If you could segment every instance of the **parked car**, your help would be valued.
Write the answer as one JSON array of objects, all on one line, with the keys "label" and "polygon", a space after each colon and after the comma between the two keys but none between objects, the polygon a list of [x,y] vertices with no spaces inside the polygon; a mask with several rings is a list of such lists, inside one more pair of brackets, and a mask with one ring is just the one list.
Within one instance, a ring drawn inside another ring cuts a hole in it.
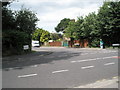
[{"label": "parked car", "polygon": [[40,46],[39,41],[33,41],[32,39],[32,46],[35,47],[39,47]]}]

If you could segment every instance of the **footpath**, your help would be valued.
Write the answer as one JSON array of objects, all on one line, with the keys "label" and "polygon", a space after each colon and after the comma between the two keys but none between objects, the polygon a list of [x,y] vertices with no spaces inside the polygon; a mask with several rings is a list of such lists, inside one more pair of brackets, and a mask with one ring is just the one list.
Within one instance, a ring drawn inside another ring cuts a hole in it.
[{"label": "footpath", "polygon": [[93,83],[88,84],[75,87],[73,88],[119,88],[119,80],[117,76],[115,77],[114,77],[111,79],[107,79],[99,80]]}]

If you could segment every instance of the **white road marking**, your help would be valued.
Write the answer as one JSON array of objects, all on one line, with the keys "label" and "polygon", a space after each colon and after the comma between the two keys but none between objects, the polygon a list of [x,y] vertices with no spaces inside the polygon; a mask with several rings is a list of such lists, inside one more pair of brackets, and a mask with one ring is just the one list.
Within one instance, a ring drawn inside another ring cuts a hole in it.
[{"label": "white road marking", "polygon": [[69,71],[70,70],[61,70],[57,71],[53,71],[52,73],[57,73]]},{"label": "white road marking", "polygon": [[92,61],[93,61],[97,60],[102,59],[100,60],[105,59],[116,57],[114,56],[110,56],[112,57],[107,57],[99,58],[87,59],[83,60],[71,61],[71,63],[81,62]]},{"label": "white road marking", "polygon": [[89,53],[82,53],[84,54],[80,54],[83,55],[87,55]]},{"label": "white road marking", "polygon": [[108,65],[112,65],[116,63],[114,62],[109,63],[103,64],[107,66]]},{"label": "white road marking", "polygon": [[81,67],[81,69],[86,69],[94,67],[95,66],[88,66],[84,67]]},{"label": "white road marking", "polygon": [[102,59],[100,58],[96,58],[96,60]]},{"label": "white road marking", "polygon": [[87,53],[82,53],[81,55],[93,54],[100,53],[109,53],[118,52],[116,51],[101,51],[103,52],[99,52]]},{"label": "white road marking", "polygon": [[81,60],[75,61],[71,61],[71,63],[80,62],[92,61],[97,60],[98,59],[84,59],[86,60]]},{"label": "white road marking", "polygon": [[85,60],[80,60],[77,62],[82,62],[89,61],[93,61],[97,59],[87,59]]},{"label": "white road marking", "polygon": [[106,59],[111,58],[114,56],[110,57],[104,57],[101,59]]},{"label": "white road marking", "polygon": [[32,76],[36,76],[38,74],[31,74],[27,75],[23,75],[17,77],[19,78],[29,77]]},{"label": "white road marking", "polygon": [[38,67],[38,65],[32,65],[34,66],[30,66],[33,67]]}]

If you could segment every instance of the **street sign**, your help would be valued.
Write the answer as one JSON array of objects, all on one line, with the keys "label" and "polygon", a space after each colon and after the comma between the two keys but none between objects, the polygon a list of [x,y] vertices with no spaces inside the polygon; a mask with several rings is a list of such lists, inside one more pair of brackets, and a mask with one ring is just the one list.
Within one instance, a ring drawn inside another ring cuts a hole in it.
[{"label": "street sign", "polygon": [[24,45],[23,48],[25,50],[29,49],[29,45]]}]

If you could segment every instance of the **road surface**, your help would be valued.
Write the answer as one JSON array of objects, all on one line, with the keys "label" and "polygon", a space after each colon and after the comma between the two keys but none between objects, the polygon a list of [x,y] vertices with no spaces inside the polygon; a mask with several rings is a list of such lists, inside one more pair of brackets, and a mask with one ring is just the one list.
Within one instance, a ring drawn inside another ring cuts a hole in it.
[{"label": "road surface", "polygon": [[54,47],[43,47],[39,48],[32,48],[38,52],[51,52],[48,54],[43,54],[31,55],[31,54],[24,57],[20,57],[16,59],[18,59],[18,61],[11,62],[3,63],[3,70],[2,74],[3,80],[3,88],[71,88],[85,85],[99,81],[100,81],[113,78],[118,76],[118,50],[114,49],[115,50],[105,49],[86,49],[74,48]]}]

